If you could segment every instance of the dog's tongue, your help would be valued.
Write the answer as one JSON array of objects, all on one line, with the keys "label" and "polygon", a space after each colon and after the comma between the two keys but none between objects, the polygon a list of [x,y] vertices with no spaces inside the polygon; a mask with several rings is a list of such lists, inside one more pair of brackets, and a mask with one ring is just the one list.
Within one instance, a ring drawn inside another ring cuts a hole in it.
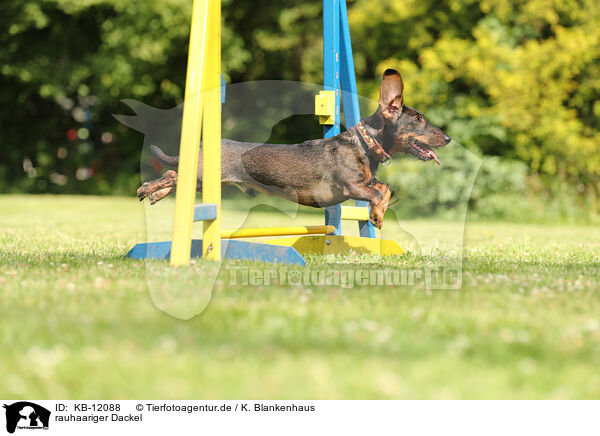
[{"label": "dog's tongue", "polygon": [[441,163],[437,157],[434,151],[430,149],[429,151],[428,149],[428,155],[439,165],[441,165]]}]

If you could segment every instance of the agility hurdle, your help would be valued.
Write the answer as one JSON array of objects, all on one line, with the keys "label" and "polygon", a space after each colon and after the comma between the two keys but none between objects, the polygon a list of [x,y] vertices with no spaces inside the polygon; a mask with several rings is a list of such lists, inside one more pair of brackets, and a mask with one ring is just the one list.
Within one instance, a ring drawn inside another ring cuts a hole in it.
[{"label": "agility hurdle", "polygon": [[[302,265],[307,265],[300,253],[345,253],[351,251],[387,255],[402,254],[403,250],[395,242],[375,239],[375,231],[369,220],[369,203],[357,201],[355,207],[335,206],[325,209],[325,226],[301,226],[221,230],[221,110],[223,86],[221,80],[221,0],[194,0],[191,27],[178,169],[178,173],[172,241],[141,243],[133,247],[126,256],[135,259],[169,259],[172,266],[188,265],[191,257],[202,257],[213,260],[228,259],[240,259]],[[344,111],[348,127],[357,123],[360,119],[352,52],[345,0],[324,0],[323,30],[324,34],[324,89],[315,99],[315,112],[324,128],[325,137],[340,134],[340,111],[341,93],[347,94],[344,98]],[[203,155],[202,204],[195,205],[197,170],[201,137]],[[358,220],[361,237],[341,236],[341,220]],[[203,240],[192,240],[192,225],[198,221],[203,221]],[[236,240],[238,238],[251,238],[268,236],[289,236],[260,243]]]}]

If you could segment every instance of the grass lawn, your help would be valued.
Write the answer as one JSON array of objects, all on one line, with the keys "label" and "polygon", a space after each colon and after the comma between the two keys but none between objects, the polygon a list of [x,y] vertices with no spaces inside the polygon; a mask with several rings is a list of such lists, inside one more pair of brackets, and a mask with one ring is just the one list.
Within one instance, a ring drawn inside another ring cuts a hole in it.
[{"label": "grass lawn", "polygon": [[[202,314],[184,322],[156,308],[157,295],[148,290],[154,274],[192,287],[216,266],[201,261],[174,274],[163,262],[146,263],[122,258],[134,243],[146,240],[146,210],[133,198],[22,196],[0,196],[0,398],[108,399],[149,398],[323,398],[600,398],[600,228],[588,227],[468,223],[464,237],[464,251],[461,255],[462,224],[433,221],[406,221],[399,223],[386,221],[384,237],[420,242],[407,257],[381,260],[361,256],[308,258],[310,270],[387,266],[418,268],[429,263],[457,261],[464,255],[462,288],[457,291],[426,290],[421,282],[413,286],[339,286],[309,285],[231,286],[229,271],[222,267],[210,302]],[[226,225],[285,225],[298,222],[321,223],[323,215],[302,212],[297,219],[283,220],[274,212],[264,208],[247,215],[236,203],[226,204]],[[169,235],[168,220],[157,217],[150,232],[153,237]],[[166,288],[161,297],[170,298]]]}]

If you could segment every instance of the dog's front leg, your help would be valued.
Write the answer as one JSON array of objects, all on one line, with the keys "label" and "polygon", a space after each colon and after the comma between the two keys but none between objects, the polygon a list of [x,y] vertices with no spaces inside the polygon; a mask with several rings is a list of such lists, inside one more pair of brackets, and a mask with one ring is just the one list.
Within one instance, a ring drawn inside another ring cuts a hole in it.
[{"label": "dog's front leg", "polygon": [[371,207],[370,220],[373,225],[380,229],[382,228],[384,215],[388,207],[391,196],[391,191],[387,185],[373,178],[369,181],[352,184],[345,186],[345,193],[351,198],[357,200],[368,201]]},{"label": "dog's front leg", "polygon": [[[372,225],[377,226],[380,230],[383,224],[384,215],[388,208],[392,193],[388,185],[373,178],[369,183],[372,188],[378,192],[381,196],[381,200],[375,204],[371,203],[370,221],[374,224]],[[375,224],[379,222],[379,225]]]}]

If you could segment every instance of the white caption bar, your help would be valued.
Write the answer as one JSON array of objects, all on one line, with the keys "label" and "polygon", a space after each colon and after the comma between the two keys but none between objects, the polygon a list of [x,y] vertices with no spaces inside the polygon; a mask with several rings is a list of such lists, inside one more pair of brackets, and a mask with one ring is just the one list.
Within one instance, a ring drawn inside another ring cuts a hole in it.
[{"label": "white caption bar", "polygon": [[[33,435],[85,435],[175,434],[192,431],[196,434],[292,435],[331,434],[357,435],[376,434],[444,435],[448,434],[467,435],[508,435],[555,434],[600,435],[600,422],[597,418],[600,402],[580,402],[558,401],[551,402],[465,401],[225,401],[171,401],[153,400],[131,401],[85,401],[3,400],[4,413],[0,414],[0,434]],[[45,430],[42,434],[31,430]]]}]

